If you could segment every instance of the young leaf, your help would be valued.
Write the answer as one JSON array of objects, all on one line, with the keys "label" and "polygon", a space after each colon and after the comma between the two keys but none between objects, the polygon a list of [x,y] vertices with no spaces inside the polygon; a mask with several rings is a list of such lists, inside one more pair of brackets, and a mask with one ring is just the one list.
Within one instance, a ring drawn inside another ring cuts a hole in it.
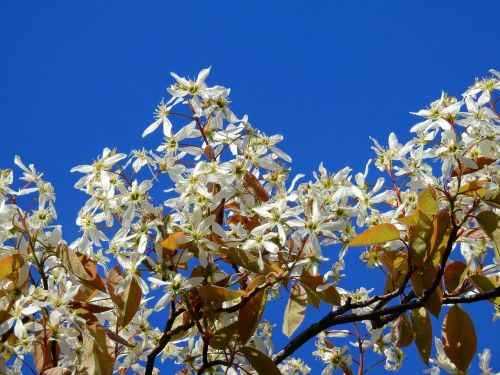
[{"label": "young leaf", "polygon": [[13,272],[21,267],[24,263],[24,259],[22,255],[17,253],[2,258],[1,260],[0,258],[0,281],[7,277],[8,276]]},{"label": "young leaf", "polygon": [[484,211],[479,213],[476,218],[479,224],[485,233],[494,241],[495,247],[495,251],[497,258],[500,258],[500,216],[495,213],[496,212],[490,211]]},{"label": "young leaf", "polygon": [[108,281],[107,285],[108,291],[112,300],[117,307],[118,325],[124,328],[133,319],[141,303],[142,291],[135,279],[132,279],[121,295],[116,295],[114,291],[116,287],[124,278],[119,272],[118,266],[117,266],[109,270],[108,277]]},{"label": "young leaf", "polygon": [[359,246],[377,244],[382,244],[392,240],[396,240],[400,238],[400,234],[398,229],[392,224],[387,223],[383,223],[370,228],[354,237],[348,244],[348,246]]},{"label": "young leaf", "polygon": [[226,350],[230,342],[233,338],[237,330],[238,326],[237,322],[234,322],[225,327],[224,327],[217,331],[212,336],[209,341],[209,345],[215,349],[222,350]]},{"label": "young leaf", "polygon": [[259,180],[252,174],[252,173],[248,172],[244,175],[244,179],[243,184],[248,191],[255,197],[259,199],[264,202],[266,202],[270,199],[267,192],[261,184]]},{"label": "young leaf", "polygon": [[290,337],[300,325],[305,317],[305,313],[307,305],[307,295],[305,290],[300,284],[296,284],[292,286],[289,300],[285,311],[282,330],[284,334],[288,337]]},{"label": "young leaf", "polygon": [[[491,277],[490,277],[483,275],[473,275],[469,277],[473,283],[478,289],[479,290],[484,293],[495,289],[496,288],[500,285],[499,280],[499,276]],[[500,297],[497,297],[493,300],[495,304],[500,305]]]},{"label": "young leaf", "polygon": [[418,195],[417,200],[417,206],[420,210],[429,215],[433,215],[437,213],[438,209],[438,203],[429,189],[426,189],[421,191]]},{"label": "young leaf", "polygon": [[401,314],[393,323],[391,331],[391,340],[396,346],[401,347],[409,346],[413,340],[413,331],[409,320],[406,313]]},{"label": "young leaf", "polygon": [[226,301],[230,301],[242,296],[245,295],[245,292],[240,290],[234,290],[216,286],[214,285],[203,285],[197,288],[201,298],[209,301],[213,301],[218,304],[221,304]]},{"label": "young leaf", "polygon": [[458,261],[450,263],[446,266],[444,273],[444,281],[447,292],[452,292],[458,288],[463,280],[462,276],[467,269],[467,265],[465,263]]},{"label": "young leaf", "polygon": [[92,277],[88,273],[77,254],[65,244],[59,244],[56,249],[56,254],[63,264],[67,270],[69,272],[76,276],[83,281],[91,281]]},{"label": "young leaf", "polygon": [[159,245],[166,249],[172,251],[174,251],[180,248],[187,243],[186,237],[183,232],[175,232],[170,235],[164,240]]},{"label": "young leaf", "polygon": [[[304,272],[299,280],[306,289],[307,293],[314,295],[318,297],[325,302],[336,306],[340,305],[340,296],[335,287],[331,285],[325,285],[325,283],[322,276],[313,276],[308,274]],[[320,291],[318,291],[318,286],[319,288]]]},{"label": "young leaf", "polygon": [[240,350],[250,364],[256,371],[260,375],[281,375],[280,371],[274,362],[265,354],[261,352],[254,348],[249,347],[245,347]]},{"label": "young leaf", "polygon": [[105,331],[98,325],[96,324],[92,324],[88,326],[89,332],[92,338],[89,338],[88,335],[83,335],[83,344],[82,367],[85,368],[88,374],[99,375],[111,375],[113,372],[115,360],[112,354],[111,347],[108,347]]},{"label": "young leaf", "polygon": [[281,269],[278,264],[270,262],[264,262],[264,266],[262,270],[260,268],[258,262],[258,258],[246,251],[239,249],[235,248],[231,248],[226,251],[226,256],[233,262],[237,265],[242,267],[248,270],[258,274],[268,274],[272,272],[276,273],[280,273]]},{"label": "young leaf", "polygon": [[[238,329],[239,339],[242,344],[246,344],[246,343],[254,333],[260,321],[267,299],[267,289],[262,289],[253,294],[238,312]],[[266,281],[264,276],[258,276],[248,285],[247,292],[251,292],[257,286],[262,284]]]},{"label": "young leaf", "polygon": [[411,322],[413,329],[414,334],[414,338],[419,354],[423,362],[428,366],[431,351],[432,341],[432,328],[428,312],[425,308],[421,307],[422,308],[415,309],[411,311]]},{"label": "young leaf", "polygon": [[474,326],[472,321],[468,314],[462,309],[455,305],[448,312],[443,322],[442,331],[443,345],[445,352],[449,358],[461,371],[466,372],[477,350],[477,339]]}]

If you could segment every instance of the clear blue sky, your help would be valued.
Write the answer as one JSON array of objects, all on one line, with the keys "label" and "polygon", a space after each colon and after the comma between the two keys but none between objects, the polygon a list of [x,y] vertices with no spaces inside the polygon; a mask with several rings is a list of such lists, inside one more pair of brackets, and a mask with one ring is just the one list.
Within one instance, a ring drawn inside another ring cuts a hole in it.
[{"label": "clear blue sky", "polygon": [[[2,144],[0,162],[2,168],[13,166],[13,155],[20,154],[25,162],[34,162],[55,185],[59,215],[70,241],[75,234],[74,217],[85,196],[71,188],[78,177],[69,173],[71,166],[89,162],[106,146],[117,147],[124,152],[142,146],[141,132],[151,121],[154,108],[170,83],[169,71],[194,76],[202,67],[214,67],[208,82],[232,87],[233,108],[238,115],[248,113],[253,124],[268,133],[279,133],[286,136],[282,146],[294,158],[293,171],[309,173],[322,161],[332,171],[348,165],[360,171],[371,154],[369,135],[384,141],[392,130],[404,140],[408,139],[408,128],[416,121],[408,112],[420,109],[439,96],[442,89],[459,96],[476,76],[487,75],[489,68],[500,69],[499,1],[308,1],[95,1],[4,1],[0,3],[0,123]],[[491,324],[492,309],[485,304],[473,309],[479,332],[479,349],[489,345],[493,350],[493,365],[499,371],[498,327]],[[422,365],[411,348],[402,373],[420,373]],[[349,282],[353,286],[366,281],[353,274]],[[319,362],[310,359],[316,375]],[[310,346],[299,353],[306,359]]]}]

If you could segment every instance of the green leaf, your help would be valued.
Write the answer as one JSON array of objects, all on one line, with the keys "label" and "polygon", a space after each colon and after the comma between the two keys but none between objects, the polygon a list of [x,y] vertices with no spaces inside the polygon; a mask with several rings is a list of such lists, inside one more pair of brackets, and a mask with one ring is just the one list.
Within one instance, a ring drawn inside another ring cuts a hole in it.
[{"label": "green leaf", "polygon": [[2,280],[21,267],[24,263],[24,259],[22,255],[17,253],[2,258],[1,260],[0,258],[0,281]]},{"label": "green leaf", "polygon": [[413,340],[413,331],[409,320],[406,313],[401,314],[394,322],[392,326],[391,333],[391,340],[396,346],[401,347],[409,346]]},{"label": "green leaf", "polygon": [[414,334],[414,338],[419,354],[423,362],[428,366],[431,351],[432,341],[432,328],[428,312],[425,308],[421,307],[422,308],[411,310],[411,322],[413,329]]},{"label": "green leaf", "polygon": [[290,337],[300,325],[304,319],[307,305],[307,294],[304,288],[300,284],[296,284],[292,286],[289,300],[285,311],[282,330],[284,334],[288,337]]},{"label": "green leaf", "polygon": [[[482,292],[487,292],[493,290],[498,287],[500,283],[499,282],[498,276],[493,277],[489,277],[484,275],[471,275],[470,278],[474,285]],[[495,297],[497,298],[493,299],[494,303],[498,305],[500,305],[500,297]]]},{"label": "green leaf", "polygon": [[412,262],[414,264],[423,257],[426,251],[430,246],[433,233],[433,223],[432,218],[427,215],[423,211],[417,210],[418,214],[418,220],[417,224],[411,227],[409,231],[409,237],[410,247],[413,255]]},{"label": "green leaf", "polygon": [[479,213],[476,218],[479,224],[487,236],[491,238],[494,242],[495,246],[495,251],[496,257],[500,259],[500,216],[494,212],[490,211],[484,211]]},{"label": "green leaf", "polygon": [[434,197],[430,189],[426,189],[421,191],[418,195],[417,200],[417,206],[420,210],[429,215],[433,215],[437,213],[438,211],[438,203]]},{"label": "green leaf", "polygon": [[473,322],[467,313],[462,309],[455,305],[448,312],[444,320],[442,328],[443,347],[445,352],[449,358],[461,371],[466,372],[471,362],[475,355],[477,348],[477,338]]},{"label": "green leaf", "polygon": [[257,372],[260,375],[282,375],[276,364],[265,354],[261,352],[254,348],[249,347],[245,347],[241,349],[241,353],[243,354],[250,364]]},{"label": "green leaf", "polygon": [[382,244],[392,240],[396,240],[400,238],[400,234],[398,229],[392,224],[387,223],[383,223],[370,228],[353,238],[348,244],[348,246],[359,246],[377,244]]},{"label": "green leaf", "polygon": [[234,290],[213,285],[203,285],[198,288],[198,290],[201,298],[206,299],[204,300],[212,301],[218,304],[221,304],[226,301],[230,301],[245,295],[245,292],[240,290]]}]

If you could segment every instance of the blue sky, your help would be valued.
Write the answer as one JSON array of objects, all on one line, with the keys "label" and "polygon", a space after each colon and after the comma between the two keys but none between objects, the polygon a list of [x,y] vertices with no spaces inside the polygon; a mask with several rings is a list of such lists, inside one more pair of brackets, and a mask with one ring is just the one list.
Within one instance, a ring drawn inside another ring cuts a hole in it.
[{"label": "blue sky", "polygon": [[[278,133],[286,136],[282,146],[294,159],[292,166],[295,172],[309,174],[322,160],[331,171],[348,165],[360,171],[372,155],[369,135],[385,142],[389,133],[394,130],[402,140],[408,140],[408,128],[417,121],[408,113],[422,108],[439,96],[442,89],[454,95],[460,95],[474,78],[487,75],[490,68],[500,69],[499,27],[494,14],[498,8],[497,1],[321,1],[310,2],[288,1],[152,1],[18,2],[5,0],[0,3],[0,125],[2,140],[0,167],[11,167],[14,154],[20,154],[25,162],[34,162],[55,185],[60,219],[70,240],[76,235],[75,214],[85,197],[71,187],[78,177],[69,173],[71,166],[86,163],[99,154],[104,146],[116,147],[123,152],[146,145],[139,135],[152,120],[152,112],[171,82],[170,71],[193,76],[203,67],[213,66],[208,82],[232,87],[233,110],[239,115],[248,113],[252,124],[269,134]],[[492,309],[484,305],[472,308],[479,332],[479,348],[493,347],[493,366],[500,369],[500,357],[495,347],[498,330],[491,322]],[[422,365],[411,348],[406,359],[404,373],[420,372]],[[358,285],[366,280],[353,272],[348,284]],[[299,353],[307,359],[310,346]],[[310,359],[316,374],[319,363]]]}]

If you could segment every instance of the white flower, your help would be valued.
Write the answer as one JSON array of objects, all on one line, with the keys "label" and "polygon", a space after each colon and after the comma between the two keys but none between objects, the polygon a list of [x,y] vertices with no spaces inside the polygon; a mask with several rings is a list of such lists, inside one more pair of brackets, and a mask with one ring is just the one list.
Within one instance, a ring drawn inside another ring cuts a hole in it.
[{"label": "white flower", "polygon": [[155,311],[159,311],[165,308],[170,301],[175,298],[182,293],[200,284],[204,279],[204,277],[200,277],[186,278],[180,274],[176,274],[175,276],[171,277],[167,282],[157,278],[151,277],[147,278],[151,282],[153,290],[159,287],[164,287],[165,294],[159,299],[154,308]]}]

